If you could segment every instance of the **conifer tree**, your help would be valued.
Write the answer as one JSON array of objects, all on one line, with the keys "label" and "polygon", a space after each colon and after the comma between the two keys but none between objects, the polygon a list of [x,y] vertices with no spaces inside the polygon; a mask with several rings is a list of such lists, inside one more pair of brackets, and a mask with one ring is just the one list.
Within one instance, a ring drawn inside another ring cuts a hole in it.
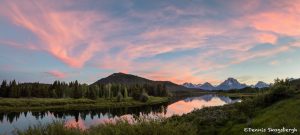
[{"label": "conifer tree", "polygon": [[125,87],[124,90],[124,98],[128,98],[128,94],[127,87]]}]

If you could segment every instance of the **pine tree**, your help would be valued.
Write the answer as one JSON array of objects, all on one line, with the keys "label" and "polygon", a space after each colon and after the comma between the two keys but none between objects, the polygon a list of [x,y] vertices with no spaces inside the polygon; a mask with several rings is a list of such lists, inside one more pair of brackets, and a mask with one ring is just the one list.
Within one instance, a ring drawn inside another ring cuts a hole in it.
[{"label": "pine tree", "polygon": [[112,95],[111,89],[112,85],[109,83],[110,84],[106,84],[105,87],[104,92],[105,98],[107,98],[111,99]]},{"label": "pine tree", "polygon": [[108,87],[108,95],[109,99],[112,99],[112,97],[111,86],[112,86],[109,82]]},{"label": "pine tree", "polygon": [[128,98],[128,94],[127,87],[125,87],[124,90],[124,98]]},{"label": "pine tree", "polygon": [[104,90],[103,85],[99,84],[98,86],[99,90],[98,97],[103,98],[101,97],[105,97],[104,94],[103,88]]},{"label": "pine tree", "polygon": [[57,96],[56,89],[51,89],[50,92],[50,97],[53,98],[57,98]]},{"label": "pine tree", "polygon": [[98,98],[99,97],[100,89],[98,85],[93,85],[95,93],[96,98]]},{"label": "pine tree", "polygon": [[25,86],[25,91],[24,89],[25,93],[24,96],[27,97],[31,97],[31,90],[30,86]]},{"label": "pine tree", "polygon": [[117,98],[117,102],[119,102],[123,99],[123,95],[122,95],[121,91],[118,91]]},{"label": "pine tree", "polygon": [[162,88],[161,84],[158,84],[157,87],[157,96],[161,96],[162,94]]},{"label": "pine tree", "polygon": [[6,80],[3,80],[0,88],[0,96],[3,97],[7,97],[7,84]]},{"label": "pine tree", "polygon": [[80,85],[77,80],[76,80],[74,84],[74,95],[73,93],[74,98],[81,98],[82,96],[81,90],[80,89]]},{"label": "pine tree", "polygon": [[93,84],[92,86],[90,86],[87,93],[87,97],[90,99],[94,99],[93,100],[97,99],[97,95],[96,90]]},{"label": "pine tree", "polygon": [[168,94],[166,84],[163,84],[162,91],[162,95],[160,96],[168,96]]},{"label": "pine tree", "polygon": [[18,92],[18,88],[17,84],[15,80],[13,80],[10,85],[10,86],[9,90],[10,88],[9,93],[9,97],[15,98],[19,97]]}]

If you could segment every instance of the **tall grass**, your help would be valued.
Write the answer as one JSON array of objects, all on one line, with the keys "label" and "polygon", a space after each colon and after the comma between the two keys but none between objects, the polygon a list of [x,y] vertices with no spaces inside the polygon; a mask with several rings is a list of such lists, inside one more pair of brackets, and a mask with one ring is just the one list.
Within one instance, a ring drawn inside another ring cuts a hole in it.
[{"label": "tall grass", "polygon": [[196,129],[191,125],[189,123],[177,124],[173,122],[163,122],[163,123],[159,120],[148,120],[146,121],[140,121],[134,124],[132,124],[127,121],[119,121],[115,123],[111,123],[101,124],[97,126],[95,126],[85,130],[83,130],[78,127],[66,127],[63,122],[59,121],[57,121],[51,124],[46,125],[42,125],[40,124],[29,128],[28,130],[24,131],[18,131],[17,134],[20,135],[196,135]]}]

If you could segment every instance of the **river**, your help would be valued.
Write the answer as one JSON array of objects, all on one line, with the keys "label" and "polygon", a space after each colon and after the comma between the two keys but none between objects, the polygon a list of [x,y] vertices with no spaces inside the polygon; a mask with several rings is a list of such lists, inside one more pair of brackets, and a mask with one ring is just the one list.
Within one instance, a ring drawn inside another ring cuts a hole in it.
[{"label": "river", "polygon": [[242,101],[239,99],[232,99],[228,97],[208,94],[209,95],[205,95],[194,97],[189,97],[185,98],[166,104],[129,108],[100,109],[94,110],[94,109],[82,111],[54,111],[32,112],[20,112],[0,113],[0,134],[13,134],[17,129],[24,130],[31,126],[38,124],[46,124],[58,120],[64,121],[66,126],[77,126],[83,129],[89,128],[91,126],[99,124],[113,121],[117,119],[125,119],[129,121],[133,120],[137,117],[142,117],[146,118],[151,117],[151,118],[162,117],[169,117],[173,115],[180,115],[188,113],[196,109],[200,109],[204,107],[213,106],[219,106]]}]

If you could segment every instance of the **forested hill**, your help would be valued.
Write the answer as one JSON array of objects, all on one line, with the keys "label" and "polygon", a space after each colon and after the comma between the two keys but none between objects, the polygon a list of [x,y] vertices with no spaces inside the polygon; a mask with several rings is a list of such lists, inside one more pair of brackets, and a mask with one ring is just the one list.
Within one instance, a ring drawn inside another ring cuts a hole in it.
[{"label": "forested hill", "polygon": [[155,85],[159,84],[166,85],[167,89],[171,91],[187,90],[188,89],[180,85],[178,85],[169,81],[155,81],[144,78],[134,75],[122,73],[114,73],[105,78],[103,78],[99,80],[92,84],[106,84],[111,83],[120,84],[129,85],[129,86],[138,84],[141,85],[146,84]]},{"label": "forested hill", "polygon": [[297,88],[298,89],[300,89],[300,79],[293,79],[291,82],[291,84]]}]

